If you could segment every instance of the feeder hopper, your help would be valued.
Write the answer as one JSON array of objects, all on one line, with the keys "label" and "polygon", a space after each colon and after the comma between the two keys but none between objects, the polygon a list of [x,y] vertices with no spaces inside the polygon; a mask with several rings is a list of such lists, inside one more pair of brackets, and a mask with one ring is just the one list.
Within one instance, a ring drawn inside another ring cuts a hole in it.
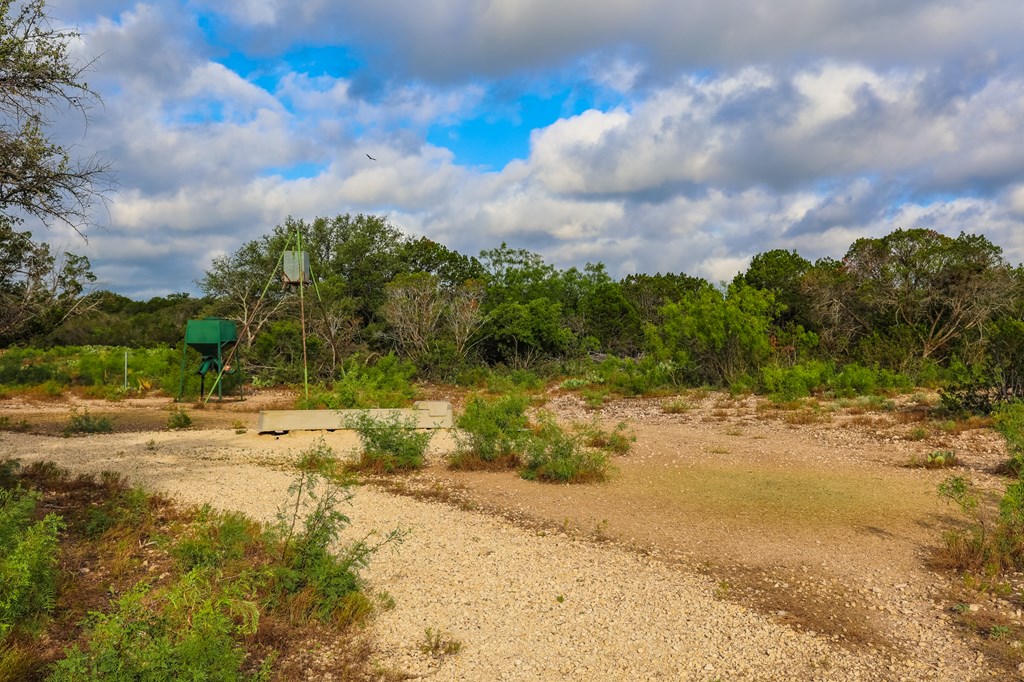
[{"label": "feeder hopper", "polygon": [[282,283],[285,285],[300,285],[309,284],[312,280],[311,276],[309,254],[304,251],[284,251],[282,257]]},{"label": "feeder hopper", "polygon": [[[221,318],[207,318],[199,320],[191,320],[187,322],[184,342],[186,347],[191,347],[203,357],[196,372],[201,376],[201,394],[205,396],[205,375],[210,372],[219,377],[223,373],[234,373],[233,369],[225,366],[225,357],[230,347],[237,342],[237,327],[234,321]],[[183,397],[186,354],[187,349],[183,348],[181,386],[179,393],[179,400]],[[222,381],[217,381],[218,397],[222,398]]]}]

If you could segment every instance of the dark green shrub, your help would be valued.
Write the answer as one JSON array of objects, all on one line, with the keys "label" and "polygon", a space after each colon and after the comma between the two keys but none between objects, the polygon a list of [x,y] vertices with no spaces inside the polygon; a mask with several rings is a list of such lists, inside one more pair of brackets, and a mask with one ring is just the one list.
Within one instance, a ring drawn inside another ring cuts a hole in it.
[{"label": "dark green shrub", "polygon": [[417,431],[415,418],[403,418],[399,413],[391,413],[385,416],[373,416],[365,412],[347,420],[346,427],[354,430],[358,433],[361,443],[361,449],[359,463],[360,468],[385,473],[418,469],[424,465],[426,449],[432,437],[432,431]]},{"label": "dark green shrub", "polygon": [[610,469],[607,454],[602,451],[589,449],[584,446],[579,436],[560,427],[551,416],[545,416],[526,443],[524,464],[520,474],[524,479],[549,482],[572,483],[586,483],[606,480]]},{"label": "dark green shrub", "polygon": [[107,433],[113,431],[113,425],[111,419],[105,416],[97,417],[93,417],[86,408],[81,414],[76,409],[72,409],[72,413],[62,432],[65,437],[75,434],[83,433],[87,434],[96,433]]},{"label": "dark green shrub", "polygon": [[451,466],[458,468],[514,467],[518,465],[523,446],[528,437],[527,429],[529,422],[525,412],[530,400],[525,395],[511,394],[490,400],[476,394],[467,400],[463,412],[454,420],[458,430],[455,435],[458,446],[450,461]]},{"label": "dark green shrub", "polygon": [[168,420],[168,428],[174,430],[188,428],[192,423],[191,418],[184,409],[177,409],[172,412]]}]

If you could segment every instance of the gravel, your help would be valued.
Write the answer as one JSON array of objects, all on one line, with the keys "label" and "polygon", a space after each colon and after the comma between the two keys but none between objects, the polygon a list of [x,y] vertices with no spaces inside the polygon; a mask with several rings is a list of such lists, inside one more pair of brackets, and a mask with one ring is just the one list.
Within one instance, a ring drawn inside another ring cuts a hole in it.
[{"label": "gravel", "polygon": [[[403,528],[409,533],[397,552],[381,551],[365,574],[374,592],[391,594],[396,606],[379,614],[371,626],[380,666],[438,680],[949,680],[992,679],[985,663],[943,634],[924,633],[901,653],[848,649],[829,638],[792,629],[769,615],[763,615],[721,598],[728,585],[718,585],[706,577],[611,545],[585,542],[563,533],[528,530],[496,517],[361,487],[345,511],[353,520],[347,539]],[[263,520],[272,519],[292,477],[288,463],[317,436],[297,433],[278,439],[219,430],[98,435],[69,440],[18,434],[0,434],[0,457],[53,460],[77,472],[120,471],[135,482],[188,503],[209,503]],[[427,628],[461,644],[459,653],[446,656],[422,652]],[[336,433],[323,436],[341,453],[356,445],[352,434]],[[913,647],[941,647],[943,656],[917,656]],[[898,614],[902,587],[887,586]],[[440,436],[434,446],[443,449],[450,443]]]}]

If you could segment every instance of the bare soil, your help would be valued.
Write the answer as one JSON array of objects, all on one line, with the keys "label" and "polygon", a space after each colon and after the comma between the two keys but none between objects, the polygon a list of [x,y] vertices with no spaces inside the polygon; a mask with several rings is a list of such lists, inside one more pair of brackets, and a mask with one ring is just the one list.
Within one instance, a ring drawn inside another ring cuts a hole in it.
[{"label": "bare soil", "polygon": [[[622,551],[682,575],[702,576],[716,601],[735,604],[759,620],[829,644],[833,664],[814,667],[814,679],[1009,679],[1019,677],[1020,643],[992,647],[992,629],[970,623],[1006,624],[1016,634],[1021,624],[1020,606],[1014,599],[965,590],[955,577],[930,565],[943,532],[964,522],[958,511],[937,498],[937,484],[952,472],[907,466],[937,449],[955,450],[962,465],[956,470],[994,493],[1006,484],[993,470],[1007,457],[1001,437],[989,430],[933,421],[923,399],[902,401],[893,411],[871,411],[871,405],[808,403],[776,409],[759,399],[699,393],[684,398],[689,409],[675,415],[664,412],[662,398],[612,400],[596,411],[586,410],[577,395],[553,390],[545,406],[566,421],[597,421],[607,428],[625,420],[637,438],[632,453],[615,459],[616,473],[608,483],[582,486],[546,485],[520,480],[514,472],[451,472],[444,465],[444,454],[454,446],[450,434],[435,436],[430,467],[417,475],[374,480],[365,496],[405,509],[395,495],[427,502],[415,513],[438,516],[430,534],[458,535],[470,517],[442,517],[440,511],[484,513],[542,543],[544,537],[595,544],[612,565]],[[0,433],[0,456],[55,459],[64,466],[90,471],[113,468],[191,503],[209,502],[268,518],[272,510],[253,511],[253,498],[273,499],[287,483],[290,459],[320,434],[254,435],[258,410],[291,407],[292,395],[263,392],[244,401],[185,407],[194,424],[189,430],[167,431],[167,421],[175,405],[166,399],[151,398],[111,403],[78,400],[42,403],[7,400],[0,407],[10,424],[28,424],[28,433]],[[486,664],[464,653],[447,662],[429,659],[387,637],[410,633],[384,615],[379,626],[386,665],[417,668],[444,678],[553,679],[557,676],[527,653]],[[116,434],[65,439],[58,437],[73,408],[113,419]],[[767,679],[763,670],[773,670],[773,679],[811,679],[765,661],[766,669],[695,668],[689,675],[667,674],[672,679],[714,679],[729,669],[737,679]],[[322,436],[343,453],[356,445],[353,435],[339,432]],[[466,648],[486,651],[486,635],[462,632]],[[403,573],[372,570],[372,579],[403,580]],[[586,662],[560,676],[587,680]],[[460,401],[460,394],[435,388],[433,396]],[[452,547],[466,537],[429,538]],[[394,594],[402,611],[401,588],[380,584]]]}]

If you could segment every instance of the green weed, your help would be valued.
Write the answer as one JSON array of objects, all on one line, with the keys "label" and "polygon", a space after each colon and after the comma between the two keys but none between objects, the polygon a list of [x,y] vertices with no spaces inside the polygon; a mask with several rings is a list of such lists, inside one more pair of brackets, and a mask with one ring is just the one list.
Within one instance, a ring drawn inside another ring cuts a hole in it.
[{"label": "green weed", "polygon": [[560,427],[550,415],[545,415],[526,444],[524,465],[520,472],[521,478],[548,482],[577,483],[595,482],[606,480],[610,472],[607,453],[586,448],[577,434],[568,432]]},{"label": "green weed", "polygon": [[184,409],[179,408],[172,412],[168,420],[168,428],[174,430],[187,428],[192,425],[192,420],[191,418]]},{"label": "green weed", "polygon": [[604,430],[594,421],[590,424],[577,426],[577,431],[583,436],[585,444],[589,447],[600,449],[612,455],[622,456],[628,454],[636,440],[636,435],[629,428],[627,422],[619,422],[613,430]]},{"label": "green weed", "polygon": [[361,445],[358,468],[383,473],[420,469],[424,464],[426,450],[433,435],[431,431],[417,430],[415,418],[404,418],[396,412],[383,417],[372,416],[368,413],[362,413],[346,420],[346,427],[355,430],[359,436]]},{"label": "green weed", "polygon": [[688,412],[693,409],[693,405],[686,400],[679,398],[661,403],[661,409],[663,413],[670,414],[682,414]]},{"label": "green weed", "polygon": [[63,430],[63,435],[66,437],[76,434],[108,433],[113,431],[113,425],[111,419],[105,416],[93,417],[86,408],[81,414],[73,407],[71,415]]},{"label": "green weed", "polygon": [[462,649],[462,643],[450,635],[439,630],[434,630],[430,628],[426,628],[424,638],[419,644],[419,648],[421,652],[435,658],[442,658],[458,654]]},{"label": "green weed", "polygon": [[455,433],[457,448],[449,461],[451,467],[457,469],[502,468],[514,468],[519,463],[523,447],[529,436],[526,430],[529,424],[525,411],[530,401],[521,394],[510,394],[489,400],[479,395],[469,397],[462,413],[456,419],[455,423],[458,429]]},{"label": "green weed", "polygon": [[31,428],[29,423],[24,419],[15,421],[10,417],[6,415],[0,415],[0,431],[21,432],[26,432]]}]

